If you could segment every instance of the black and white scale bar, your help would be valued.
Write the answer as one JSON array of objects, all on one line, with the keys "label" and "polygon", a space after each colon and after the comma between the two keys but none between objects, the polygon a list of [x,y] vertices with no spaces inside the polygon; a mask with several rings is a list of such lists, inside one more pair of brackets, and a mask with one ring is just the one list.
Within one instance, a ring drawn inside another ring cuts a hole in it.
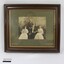
[{"label": "black and white scale bar", "polygon": [[2,61],[5,62],[12,62],[10,61]]}]

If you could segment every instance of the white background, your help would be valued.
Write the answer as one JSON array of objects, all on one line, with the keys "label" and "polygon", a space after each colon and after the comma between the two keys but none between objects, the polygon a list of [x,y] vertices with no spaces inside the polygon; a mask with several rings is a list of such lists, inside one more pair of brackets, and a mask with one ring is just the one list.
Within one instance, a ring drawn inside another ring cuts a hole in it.
[{"label": "white background", "polygon": [[[0,0],[0,64],[64,64],[64,32],[63,34],[64,30],[64,0]],[[60,53],[8,53],[4,52],[4,10],[3,5],[6,4],[61,4],[61,40],[60,49]],[[2,62],[4,58],[8,58],[12,59],[12,62],[10,63],[4,63]]]}]

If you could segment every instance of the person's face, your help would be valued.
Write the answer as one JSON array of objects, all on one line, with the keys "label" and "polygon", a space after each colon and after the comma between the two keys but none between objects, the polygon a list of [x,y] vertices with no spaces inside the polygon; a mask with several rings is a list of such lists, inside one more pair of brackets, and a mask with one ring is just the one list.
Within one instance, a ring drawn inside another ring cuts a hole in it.
[{"label": "person's face", "polygon": [[33,27],[35,26],[34,24]]},{"label": "person's face", "polygon": [[41,26],[38,27],[41,28]]},{"label": "person's face", "polygon": [[26,25],[25,28],[26,30]]}]

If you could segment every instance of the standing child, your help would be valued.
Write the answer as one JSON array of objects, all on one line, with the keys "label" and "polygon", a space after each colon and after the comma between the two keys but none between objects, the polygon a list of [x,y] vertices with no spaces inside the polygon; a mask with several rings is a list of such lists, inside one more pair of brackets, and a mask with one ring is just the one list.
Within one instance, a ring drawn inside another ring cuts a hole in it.
[{"label": "standing child", "polygon": [[39,26],[37,33],[38,34],[36,34],[34,39],[44,39],[44,35],[43,37],[44,32],[41,26]]},{"label": "standing child", "polygon": [[21,34],[18,39],[20,40],[21,39],[28,39],[28,34],[27,36],[28,30],[25,25],[24,29],[23,30],[22,28]]}]

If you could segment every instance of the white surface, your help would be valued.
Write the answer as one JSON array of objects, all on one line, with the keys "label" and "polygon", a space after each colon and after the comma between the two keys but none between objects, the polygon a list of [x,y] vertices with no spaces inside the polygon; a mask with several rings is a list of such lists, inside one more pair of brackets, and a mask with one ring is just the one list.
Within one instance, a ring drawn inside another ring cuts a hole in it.
[{"label": "white surface", "polygon": [[[64,64],[64,32],[63,34],[64,30],[64,0],[0,0],[0,64]],[[23,4],[31,4],[29,3],[34,4],[38,4],[36,3],[41,4],[61,4],[61,48],[60,51],[61,49],[60,53],[8,53],[4,52],[4,10],[3,12],[4,8],[3,10],[3,4],[10,4],[8,3],[13,4],[20,4],[18,3]],[[1,61],[5,58],[9,58],[13,60],[12,61],[11,63],[4,63]]]}]

